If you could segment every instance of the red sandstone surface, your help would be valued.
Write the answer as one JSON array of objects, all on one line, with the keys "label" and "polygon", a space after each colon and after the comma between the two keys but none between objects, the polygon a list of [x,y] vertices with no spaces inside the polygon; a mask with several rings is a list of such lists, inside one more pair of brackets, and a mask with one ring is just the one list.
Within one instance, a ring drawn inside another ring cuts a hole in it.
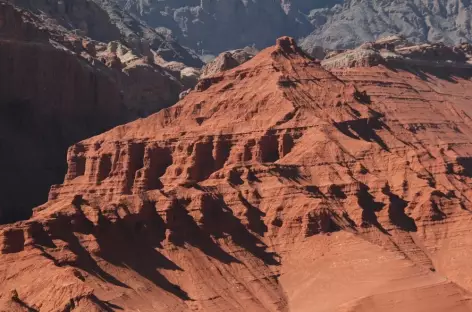
[{"label": "red sandstone surface", "polygon": [[31,219],[0,227],[0,306],[3,311],[269,311],[472,311],[471,246],[472,121],[470,69],[381,65],[366,67],[323,69],[320,64],[306,57],[290,38],[280,38],[275,46],[267,49],[239,67],[201,80],[198,87],[173,107],[73,145],[67,153],[68,171],[63,184],[52,186],[47,204],[37,207]]}]

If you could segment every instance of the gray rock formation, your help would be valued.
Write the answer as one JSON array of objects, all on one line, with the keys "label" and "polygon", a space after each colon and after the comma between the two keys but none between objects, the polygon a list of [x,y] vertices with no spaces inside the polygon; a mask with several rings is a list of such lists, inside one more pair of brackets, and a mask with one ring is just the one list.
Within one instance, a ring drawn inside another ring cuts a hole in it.
[{"label": "gray rock formation", "polygon": [[315,27],[314,31],[304,40],[303,46],[308,47],[320,43],[327,48],[347,48],[355,46],[363,42],[376,40],[382,37],[394,34],[401,34],[413,42],[444,42],[448,44],[456,44],[462,41],[470,41],[472,37],[471,19],[472,15],[472,3],[468,0],[436,0],[432,1],[414,0],[345,0],[343,5],[337,5],[329,9],[319,9],[310,11],[308,18]]},{"label": "gray rock formation", "polygon": [[180,43],[193,49],[201,55],[210,52],[214,54],[255,44],[258,49],[271,45],[276,38],[285,35],[299,37],[303,34],[309,34],[313,28],[302,12],[308,13],[308,9],[317,8],[326,4],[326,0],[319,1],[291,0],[278,1],[270,0],[170,0],[156,1],[126,0],[117,0],[121,5],[133,12],[153,27],[166,28]]},{"label": "gray rock formation", "polygon": [[9,2],[19,7],[27,9],[40,16],[46,23],[57,24],[82,36],[86,36],[102,42],[121,41],[135,50],[137,54],[147,54],[151,49],[167,61],[179,61],[191,66],[199,67],[204,65],[192,50],[181,46],[172,38],[150,27],[143,21],[118,5],[117,1],[111,0],[9,0]]},{"label": "gray rock formation", "polygon": [[433,1],[415,0],[337,0],[333,1],[321,0],[283,0],[279,1],[269,0],[169,0],[153,1],[133,0],[116,0],[132,14],[136,15],[153,27],[158,28],[160,32],[175,37],[181,43],[192,48],[200,54],[210,53],[217,54],[224,51],[255,44],[257,48],[264,48],[280,35],[288,35],[298,38],[304,38],[302,46],[312,55],[313,47],[320,46],[332,49],[351,48],[367,41],[373,41],[390,34],[401,34],[414,42],[434,42],[443,41],[449,45],[472,40],[471,25],[472,3],[468,0],[437,0]]},{"label": "gray rock formation", "polygon": [[75,30],[96,40],[103,41],[122,40],[141,54],[145,54],[147,49],[153,50],[166,61],[178,61],[192,67],[201,67],[206,55],[216,55],[222,52],[252,45],[259,49],[263,48],[271,44],[275,38],[286,35],[298,38],[305,51],[315,58],[322,58],[324,54],[323,48],[334,49],[352,48],[367,41],[372,41],[394,34],[400,34],[413,42],[443,42],[447,44],[454,44],[472,41],[472,2],[468,0],[332,0],[250,0],[101,0],[9,0],[14,3],[37,11],[60,22],[66,28]]}]

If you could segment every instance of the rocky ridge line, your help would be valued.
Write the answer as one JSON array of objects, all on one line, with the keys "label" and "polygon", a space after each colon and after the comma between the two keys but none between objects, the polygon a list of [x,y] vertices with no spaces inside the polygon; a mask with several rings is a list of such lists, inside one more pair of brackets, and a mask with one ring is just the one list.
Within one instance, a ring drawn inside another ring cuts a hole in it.
[{"label": "rocky ridge line", "polygon": [[[348,311],[418,311],[471,311],[469,296],[472,286],[464,273],[469,271],[471,205],[470,201],[472,141],[469,71],[411,63],[407,66],[364,63],[346,68],[334,67],[329,71],[303,53],[292,38],[280,38],[275,46],[264,50],[249,61],[233,69],[207,77],[179,103],[145,119],[138,120],[73,145],[67,153],[68,171],[63,184],[51,187],[49,202],[36,208],[32,219],[1,227],[1,290],[0,301],[4,307],[23,305],[46,312],[69,308],[92,311],[139,309],[143,311],[229,310],[234,311],[311,311],[315,306],[321,310]],[[39,276],[55,276],[47,284]]]}]

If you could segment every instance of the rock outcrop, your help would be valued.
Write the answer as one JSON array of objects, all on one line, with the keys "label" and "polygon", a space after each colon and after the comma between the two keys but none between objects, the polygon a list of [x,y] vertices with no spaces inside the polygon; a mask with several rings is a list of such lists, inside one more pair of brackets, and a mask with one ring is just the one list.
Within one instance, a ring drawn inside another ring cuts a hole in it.
[{"label": "rock outcrop", "polygon": [[205,65],[202,70],[201,78],[205,78],[231,69],[236,67],[250,60],[256,55],[258,51],[249,47],[248,48],[223,52],[210,62]]},{"label": "rock outcrop", "polygon": [[59,0],[55,1],[45,0],[7,0],[13,4],[37,14],[46,23],[55,27],[59,26],[71,31],[78,35],[85,36],[101,42],[121,41],[138,54],[145,54],[151,50],[167,61],[179,61],[191,66],[201,67],[203,63],[194,52],[180,45],[173,39],[160,33],[118,5],[117,1],[101,0]]},{"label": "rock outcrop", "polygon": [[355,49],[347,50],[330,51],[321,63],[323,67],[327,69],[357,67],[366,67],[380,65],[385,65],[398,66],[401,64],[405,66],[410,65],[433,67],[462,69],[471,68],[472,62],[472,57],[469,44],[463,44],[456,46],[448,46],[442,43],[428,43],[416,45],[399,36],[391,36],[372,42],[368,42]]},{"label": "rock outcrop", "polygon": [[314,58],[322,59],[324,49],[342,49],[353,48],[367,41],[373,41],[386,36],[400,34],[416,44],[426,42],[443,42],[448,45],[472,41],[471,22],[471,5],[470,1],[448,0],[424,1],[410,0],[400,1],[348,0],[284,0],[280,1],[266,0],[204,0],[167,0],[153,1],[131,0],[36,0],[8,0],[17,5],[33,10],[48,22],[55,23],[75,32],[103,42],[122,40],[141,55],[150,49],[168,62],[175,61],[184,63],[188,66],[200,68],[203,64],[200,58],[205,59],[209,55],[217,55],[226,51],[254,45],[259,49],[267,47],[280,35],[289,35],[302,39],[301,47]]},{"label": "rock outcrop", "polygon": [[388,35],[401,34],[414,43],[431,42],[443,42],[449,45],[458,44],[462,42],[468,42],[472,39],[471,24],[471,3],[467,1],[447,0],[425,1],[416,1],[412,0],[404,1],[349,0],[345,0],[342,4],[334,5],[330,8],[317,9],[310,11],[308,18],[315,27],[310,35],[306,37],[302,45],[308,47],[321,44],[326,48],[334,49],[345,48],[351,48],[367,41],[373,41]]},{"label": "rock outcrop", "polygon": [[[67,147],[76,142],[138,117],[146,116],[176,102],[183,87],[170,73],[144,56],[132,53],[123,45],[103,43],[79,36],[53,24],[46,23],[38,16],[26,10],[21,10],[7,3],[0,3],[0,109],[1,113],[0,160],[4,167],[0,184],[0,224],[30,217],[32,207],[45,201],[50,184],[60,182],[66,169],[62,161]],[[29,189],[27,197],[23,193],[25,189]]]},{"label": "rock outcrop", "polygon": [[314,311],[472,311],[470,299],[472,284],[469,278],[472,216],[471,191],[472,124],[470,103],[472,72],[469,67],[419,63],[364,64],[352,67],[324,69],[319,62],[307,57],[291,38],[285,37],[241,66],[203,79],[181,102],[145,119],[135,121],[73,145],[67,153],[68,170],[63,184],[51,187],[48,202],[36,208],[31,219],[0,227],[0,303],[4,310],[27,308],[43,311],[75,310],[80,311]]},{"label": "rock outcrop", "polygon": [[[312,27],[304,15],[298,12],[298,8],[294,6],[288,9],[287,1],[259,0],[255,1],[235,0],[218,1],[206,0],[183,0],[179,1],[169,0],[159,1],[119,0],[113,0],[124,8],[135,14],[152,27],[164,29],[181,43],[196,51],[198,55],[209,54],[217,55],[225,51],[236,49],[254,44],[259,48],[263,48],[272,44],[277,37],[286,34],[296,36],[303,34],[307,35],[312,31]],[[308,5],[312,8],[318,8],[318,1],[313,1]]]},{"label": "rock outcrop", "polygon": [[[320,55],[320,48],[339,49],[353,48],[367,41],[373,41],[385,36],[400,33],[415,43],[428,42],[443,42],[449,45],[472,41],[471,22],[471,5],[470,1],[448,0],[425,1],[411,0],[398,1],[358,0],[284,0],[280,1],[266,0],[212,0],[170,0],[152,1],[130,0],[103,0],[99,2],[118,4],[128,19],[139,17],[142,22],[150,26],[151,31],[134,32],[145,34],[156,31],[165,38],[172,38],[196,51],[200,55],[205,53],[216,55],[222,52],[254,44],[260,49],[272,44],[273,40],[282,35],[289,35],[303,39],[302,47],[312,55]],[[194,63],[186,65],[195,67]]]}]

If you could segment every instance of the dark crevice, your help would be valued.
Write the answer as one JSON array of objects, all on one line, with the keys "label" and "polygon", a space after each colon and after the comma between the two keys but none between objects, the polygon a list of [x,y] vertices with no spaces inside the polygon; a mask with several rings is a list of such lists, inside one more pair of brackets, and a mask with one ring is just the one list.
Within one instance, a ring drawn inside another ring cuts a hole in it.
[{"label": "dark crevice", "polygon": [[168,148],[159,148],[148,150],[149,163],[147,182],[148,183],[147,187],[149,190],[160,189],[163,187],[162,183],[160,179],[165,173],[167,169],[173,162],[172,151]]},{"label": "dark crevice", "polygon": [[240,192],[237,196],[246,209],[244,215],[248,221],[248,228],[255,233],[262,236],[266,231],[267,233],[268,228],[265,224],[263,218],[267,215],[258,208],[250,203]]},{"label": "dark crevice", "polygon": [[260,139],[259,144],[261,162],[265,163],[277,161],[280,157],[279,152],[279,148],[278,137],[274,135],[265,135]]},{"label": "dark crevice", "polygon": [[405,209],[408,205],[408,202],[402,199],[397,195],[392,193],[388,184],[382,190],[383,194],[387,195],[389,198],[389,202],[388,213],[390,221],[396,226],[406,231],[415,232],[417,231],[417,227],[413,219],[405,214]]},{"label": "dark crevice", "polygon": [[137,171],[144,167],[144,162],[145,146],[142,142],[137,144],[132,144],[129,149],[129,154],[128,167],[126,179],[127,179],[125,194],[131,194],[132,189],[135,181],[135,176]]},{"label": "dark crevice", "polygon": [[109,177],[110,174],[112,169],[112,155],[108,154],[105,154],[100,157],[98,172],[98,182],[100,182],[104,180]]},{"label": "dark crevice", "polygon": [[360,139],[369,142],[373,142],[377,143],[380,147],[386,151],[391,151],[387,145],[377,133],[376,130],[386,129],[388,128],[382,121],[377,118],[371,117],[373,118],[366,118],[337,123],[334,124],[337,129],[347,136],[358,140]]},{"label": "dark crevice", "polygon": [[378,228],[382,233],[389,234],[382,226],[378,221],[376,213],[382,210],[385,204],[380,202],[376,202],[373,196],[369,192],[369,188],[366,184],[361,184],[357,194],[358,199],[358,203],[362,210],[362,222],[361,226],[363,227],[374,226]]}]

